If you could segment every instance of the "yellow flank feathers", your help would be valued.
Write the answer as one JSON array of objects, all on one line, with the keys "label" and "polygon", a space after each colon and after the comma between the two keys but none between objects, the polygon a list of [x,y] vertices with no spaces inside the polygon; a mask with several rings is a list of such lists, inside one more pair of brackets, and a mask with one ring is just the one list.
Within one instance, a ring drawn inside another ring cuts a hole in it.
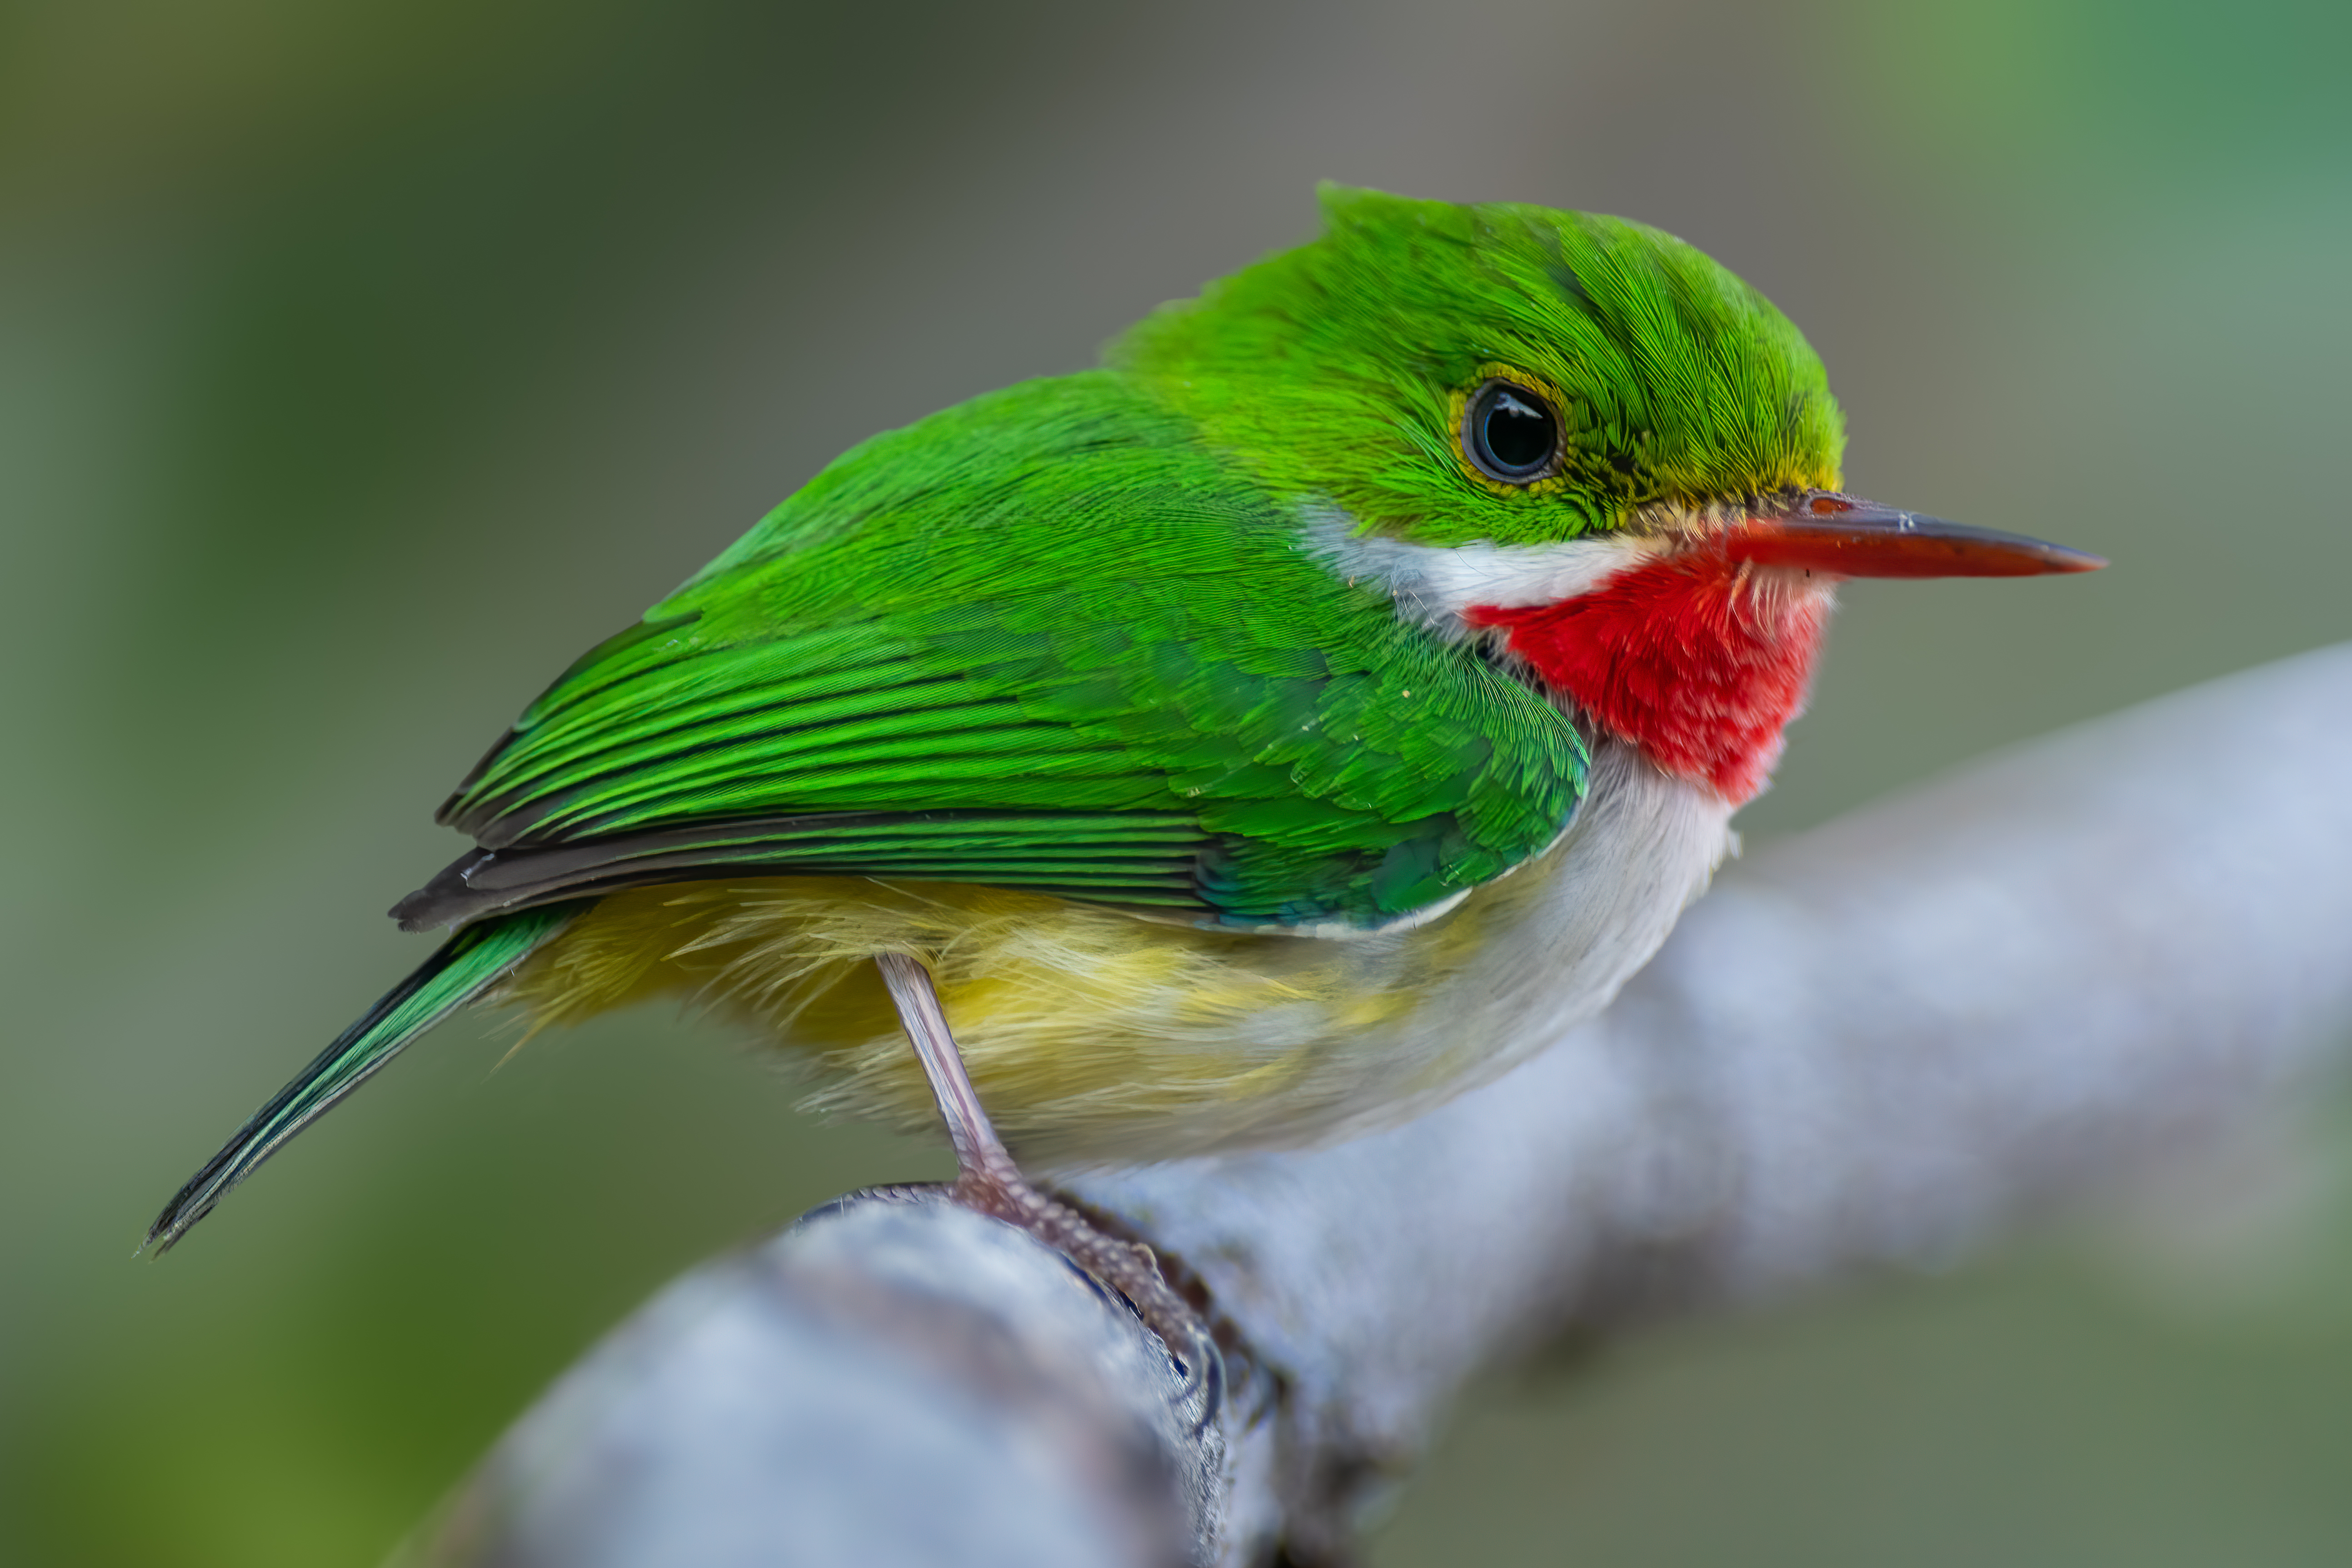
[{"label": "yellow flank feathers", "polygon": [[1478,944],[1476,912],[1465,908],[1417,931],[1339,941],[1204,931],[1038,896],[966,886],[800,877],[656,887],[609,895],[515,974],[500,996],[529,1010],[533,1027],[572,1022],[656,995],[679,995],[740,1016],[778,1044],[813,1054],[828,1081],[814,1104],[921,1129],[936,1120],[929,1092],[870,960],[881,952],[910,953],[928,964],[972,1079],[1001,1131],[1016,1149],[1052,1159],[1155,1157],[1236,1143],[1290,1141],[1347,1092],[1330,1071],[1340,1047],[1392,1035]]}]

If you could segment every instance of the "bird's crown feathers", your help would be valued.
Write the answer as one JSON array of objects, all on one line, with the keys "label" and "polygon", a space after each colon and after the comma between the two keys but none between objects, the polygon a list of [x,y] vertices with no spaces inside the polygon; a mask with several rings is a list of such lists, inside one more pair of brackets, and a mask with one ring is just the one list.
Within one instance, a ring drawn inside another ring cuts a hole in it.
[{"label": "bird's crown feathers", "polygon": [[[1271,486],[1335,504],[1365,529],[1431,543],[1546,542],[1617,527],[1659,509],[1696,508],[1785,489],[1835,486],[1843,426],[1818,359],[1793,325],[1759,294],[1698,250],[1662,232],[1624,219],[1520,205],[1460,205],[1326,184],[1322,237],[1262,261],[1139,323],[1112,355]],[[1482,444],[1487,429],[1503,430],[1501,458]]]}]

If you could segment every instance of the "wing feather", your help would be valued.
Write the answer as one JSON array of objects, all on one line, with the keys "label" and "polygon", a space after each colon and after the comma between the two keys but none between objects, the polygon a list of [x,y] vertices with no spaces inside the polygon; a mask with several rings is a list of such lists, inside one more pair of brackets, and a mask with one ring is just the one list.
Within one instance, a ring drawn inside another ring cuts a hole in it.
[{"label": "wing feather", "polygon": [[1112,373],[1093,373],[983,398],[850,453],[631,630],[591,651],[530,707],[442,811],[484,846],[400,906],[407,924],[436,924],[647,881],[797,870],[1034,888],[1246,926],[1311,921],[1377,926],[1501,873],[1553,840],[1580,798],[1586,757],[1572,726],[1548,700],[1477,656],[1400,619],[1383,593],[1340,582],[1303,549],[1297,520]]}]

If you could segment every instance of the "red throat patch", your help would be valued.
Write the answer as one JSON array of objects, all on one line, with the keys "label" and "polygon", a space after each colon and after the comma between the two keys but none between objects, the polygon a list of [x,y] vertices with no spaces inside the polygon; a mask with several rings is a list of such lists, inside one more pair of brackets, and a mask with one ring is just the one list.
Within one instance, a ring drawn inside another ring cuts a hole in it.
[{"label": "red throat patch", "polygon": [[1589,593],[1551,604],[1522,608],[1474,606],[1465,613],[1470,625],[1507,630],[1509,648],[1602,728],[1636,745],[1664,771],[1711,787],[1736,805],[1760,790],[1780,752],[1782,728],[1801,710],[1825,626],[1830,599],[1824,583],[1766,584],[1719,555],[1699,551],[1625,570]]}]

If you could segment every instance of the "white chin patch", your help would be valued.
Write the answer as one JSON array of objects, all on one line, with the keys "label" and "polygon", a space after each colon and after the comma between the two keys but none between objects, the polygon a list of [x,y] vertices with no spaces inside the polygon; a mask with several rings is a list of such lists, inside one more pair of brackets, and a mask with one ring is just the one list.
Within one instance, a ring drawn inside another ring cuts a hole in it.
[{"label": "white chin patch", "polygon": [[1550,604],[1592,592],[1622,573],[1658,557],[1664,548],[1654,541],[1612,535],[1534,545],[1499,545],[1483,542],[1456,546],[1431,546],[1358,533],[1346,513],[1327,507],[1308,515],[1307,531],[1309,545],[1342,579],[1381,585],[1396,599],[1402,616],[1452,636],[1468,631],[1465,613],[1473,606],[1516,608]]}]

